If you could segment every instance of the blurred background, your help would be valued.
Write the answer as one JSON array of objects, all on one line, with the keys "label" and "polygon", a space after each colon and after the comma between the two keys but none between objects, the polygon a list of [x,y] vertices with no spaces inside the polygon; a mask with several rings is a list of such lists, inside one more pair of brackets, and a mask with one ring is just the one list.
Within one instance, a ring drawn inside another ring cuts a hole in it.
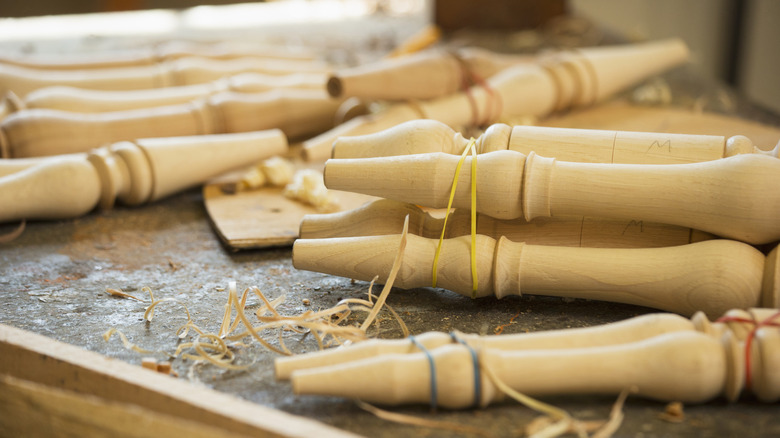
[{"label": "blurred background", "polygon": [[[273,9],[245,9],[253,5],[229,0],[192,1],[184,0],[40,0],[29,2],[1,0],[0,8],[0,50],[44,51],[46,45],[37,41],[76,37],[79,31],[94,40],[113,32],[163,35],[195,29],[199,35],[221,29],[251,29],[256,32],[285,23],[299,26],[302,33],[307,23],[322,25],[326,19],[358,19],[379,14],[396,18],[395,24],[404,23],[409,32],[428,22],[435,22],[449,35],[466,35],[470,32],[482,32],[481,41],[491,41],[485,35],[496,34],[501,46],[494,41],[494,49],[513,51],[527,49],[535,44],[534,37],[525,31],[556,23],[558,35],[576,34],[578,45],[616,41],[632,42],[676,36],[684,39],[692,50],[693,62],[702,78],[721,81],[754,105],[780,115],[780,82],[775,78],[780,66],[780,1],[770,0],[493,0],[484,1],[452,0],[445,1],[407,0],[277,0]],[[85,25],[64,26],[58,34],[55,22],[46,21],[36,28],[32,17],[66,14],[105,13],[162,9],[177,15],[167,19],[161,15],[136,16],[136,21],[113,22],[110,14],[99,15],[107,26],[91,28]],[[390,36],[391,27],[372,29],[372,44],[381,48],[398,40],[405,35]],[[217,9],[190,8],[200,5],[230,5],[234,6]],[[333,47],[344,42],[335,37]],[[287,42],[294,37],[287,28]],[[561,25],[561,17],[569,19]],[[300,42],[307,43],[302,35]]]}]

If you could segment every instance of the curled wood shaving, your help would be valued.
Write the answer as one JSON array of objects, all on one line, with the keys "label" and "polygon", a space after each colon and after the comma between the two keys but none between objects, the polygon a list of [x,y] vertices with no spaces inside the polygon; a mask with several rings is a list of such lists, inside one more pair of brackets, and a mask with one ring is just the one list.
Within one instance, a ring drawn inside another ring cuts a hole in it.
[{"label": "curled wood shaving", "polygon": [[475,436],[490,437],[491,435],[484,430],[476,427],[450,422],[422,418],[414,416],[387,411],[376,407],[367,403],[358,400],[356,402],[360,408],[371,413],[379,418],[401,424],[446,430],[464,434],[470,434]]},{"label": "curled wood shaving", "polygon": [[125,348],[136,352],[142,354],[152,354],[155,352],[148,350],[144,349],[129,341],[128,339],[122,332],[115,328],[111,328],[102,335],[105,341],[108,342],[112,336],[115,333],[119,336],[122,341]]},{"label": "curled wood shaving", "polygon": [[672,402],[666,405],[664,412],[658,414],[658,418],[665,421],[673,423],[680,423],[684,421],[685,417],[683,408],[683,404],[680,402]]},{"label": "curled wood shaving", "polygon": [[630,390],[623,390],[612,408],[609,420],[605,422],[584,422],[575,419],[566,411],[523,394],[513,389],[500,380],[496,374],[484,363],[480,361],[480,369],[499,390],[520,403],[532,409],[546,415],[530,423],[526,428],[526,435],[535,438],[555,438],[567,433],[574,433],[581,437],[588,437],[588,432],[595,431],[592,438],[609,438],[615,433],[622,423],[623,417],[622,407]]},{"label": "curled wood shaving", "polygon": [[133,299],[139,301],[144,301],[132,295],[117,289],[110,288],[106,288],[106,293],[107,293],[112,296],[116,296],[116,297]]},{"label": "curled wood shaving", "polygon": [[[245,345],[241,341],[250,337],[268,350],[284,355],[293,354],[285,344],[283,335],[285,331],[312,334],[320,349],[368,339],[367,329],[375,322],[380,310],[386,307],[399,325],[405,336],[409,335],[409,330],[396,312],[385,303],[401,265],[408,229],[408,216],[404,228],[398,253],[385,286],[378,297],[372,294],[373,281],[369,284],[368,299],[344,299],[331,308],[320,310],[308,310],[298,315],[283,315],[276,309],[285,299],[284,295],[271,300],[257,287],[246,288],[239,298],[235,281],[228,282],[228,296],[219,328],[216,333],[205,332],[195,324],[186,305],[171,298],[156,299],[150,287],[141,288],[149,294],[150,304],[145,310],[143,318],[148,322],[152,321],[156,307],[162,303],[173,302],[181,305],[186,312],[187,322],[177,329],[176,335],[183,340],[191,331],[196,335],[194,341],[181,343],[172,356],[192,360],[197,363],[206,362],[222,368],[234,370],[245,370],[250,365],[237,365],[233,363],[236,357],[231,348]],[[254,313],[260,324],[255,325],[250,321],[244,309],[250,293],[254,293],[264,304]],[[360,327],[343,324],[353,312],[364,312],[368,315]],[[277,330],[278,346],[273,345],[264,337],[263,332]],[[129,343],[120,332],[124,343],[131,345],[138,352],[147,352]],[[104,338],[108,341],[110,332]],[[119,331],[111,329],[111,333]]]},{"label": "curled wood shaving", "polygon": [[26,228],[26,220],[22,220],[17,228],[6,234],[0,235],[0,244],[7,243],[12,241],[21,236]]}]

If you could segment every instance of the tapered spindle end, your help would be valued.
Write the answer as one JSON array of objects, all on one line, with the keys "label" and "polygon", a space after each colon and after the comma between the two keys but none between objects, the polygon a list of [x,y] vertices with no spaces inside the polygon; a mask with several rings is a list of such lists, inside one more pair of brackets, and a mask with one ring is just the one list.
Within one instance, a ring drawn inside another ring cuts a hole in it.
[{"label": "tapered spindle end", "polygon": [[[316,395],[335,396],[386,404],[397,404],[405,400],[398,398],[398,394],[404,392],[405,383],[397,381],[396,375],[397,360],[386,360],[381,356],[353,362],[314,368],[293,371],[290,376],[293,392],[298,395]],[[424,367],[411,367],[420,369],[411,372],[418,371],[420,375],[425,376]]]},{"label": "tapered spindle end", "polygon": [[376,133],[358,136],[340,137],[334,142],[332,154],[333,158],[362,158],[418,154],[435,152],[460,153],[466,143],[459,135],[456,140],[455,131],[444,123],[433,120],[422,119],[404,122],[393,127]]},{"label": "tapered spindle end", "polygon": [[380,354],[379,345],[376,340],[369,340],[352,345],[344,346],[327,350],[319,351],[299,355],[276,358],[275,363],[275,371],[277,380],[289,380],[293,372],[300,370],[324,367],[369,358]]},{"label": "tapered spindle end", "polygon": [[314,214],[304,216],[299,227],[299,238],[304,239],[316,239],[338,237],[361,236],[397,234],[402,231],[405,217],[410,214],[410,233],[418,234],[426,215],[421,209],[411,204],[385,199],[379,199],[352,210],[328,214]]}]

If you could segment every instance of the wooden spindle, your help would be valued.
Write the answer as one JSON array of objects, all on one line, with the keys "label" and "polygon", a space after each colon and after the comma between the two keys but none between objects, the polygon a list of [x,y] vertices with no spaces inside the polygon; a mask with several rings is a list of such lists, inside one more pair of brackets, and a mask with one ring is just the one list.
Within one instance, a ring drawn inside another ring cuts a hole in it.
[{"label": "wooden spindle", "polygon": [[[654,313],[640,316],[608,324],[583,328],[554,330],[519,334],[482,336],[474,334],[456,333],[458,339],[477,349],[493,349],[509,351],[562,349],[591,347],[622,344],[636,341],[671,332],[694,330],[694,325],[690,320],[678,315],[669,313]],[[293,371],[328,366],[385,355],[418,353],[420,349],[408,338],[403,339],[374,339],[361,342],[342,348],[335,348],[297,355],[277,358],[275,362],[276,378],[282,380],[288,379]],[[416,341],[429,351],[455,342],[449,334],[438,332],[427,332],[415,337]]]},{"label": "wooden spindle", "polygon": [[38,69],[57,70],[76,70],[99,69],[154,65],[163,62],[183,58],[195,58],[221,60],[227,60],[241,58],[276,59],[288,60],[311,61],[315,59],[314,55],[301,48],[290,50],[268,47],[259,47],[255,44],[237,44],[233,42],[224,42],[208,44],[180,41],[170,41],[158,46],[131,50],[115,50],[99,53],[69,54],[46,54],[7,56],[0,57],[0,63]]},{"label": "wooden spindle", "polygon": [[[542,218],[529,222],[519,218],[512,220],[499,220],[483,214],[477,214],[477,233],[497,239],[503,236],[512,241],[531,244],[582,247],[605,247],[620,248],[659,247],[679,245],[712,239],[713,235],[692,229],[662,224],[594,218],[570,217]],[[409,216],[409,232],[425,238],[439,238],[442,231],[444,218],[432,216],[415,205],[386,199],[380,199],[351,210],[328,214],[306,215],[300,223],[299,237],[305,239],[316,238],[349,237],[395,234],[402,230],[405,217]],[[450,213],[445,231],[446,239],[470,234],[471,217],[469,210],[457,209]]]},{"label": "wooden spindle", "polygon": [[[610,301],[651,307],[690,316],[700,309],[710,316],[717,316],[732,308],[758,307],[777,299],[778,289],[762,289],[762,280],[767,275],[775,275],[773,266],[765,267],[765,256],[750,245],[730,240],[713,240],[666,248],[579,248],[523,244],[477,235],[476,245],[478,288],[477,297],[494,295],[499,298],[509,295],[533,294]],[[385,281],[395,258],[400,237],[396,235],[382,236],[296,240],[293,249],[293,263],[296,268],[367,281],[378,275],[380,282]],[[470,235],[444,240],[438,262],[438,286],[468,296],[473,292],[470,268],[471,242]],[[403,264],[393,285],[405,289],[432,286],[432,268],[438,241],[409,234]]]},{"label": "wooden spindle", "polygon": [[[728,138],[721,136],[599,130],[524,126],[514,126],[495,124],[476,140],[478,151],[484,153],[502,150],[511,150],[527,154],[534,152],[540,155],[565,161],[603,163],[678,164],[713,160],[742,153],[761,153],[778,157],[778,145],[771,152],[760,149],[744,136],[735,136]],[[360,136],[338,138],[333,145],[333,158],[364,158],[442,152],[459,155],[470,141],[442,122],[431,120],[415,120],[400,124],[381,132]]]},{"label": "wooden spindle", "polygon": [[241,58],[226,60],[215,60],[191,58],[182,58],[168,62],[145,66],[104,69],[76,70],[49,70],[0,64],[0,90],[4,93],[10,90],[22,97],[37,89],[58,85],[100,90],[122,90],[145,89],[210,82],[225,76],[249,72],[277,75],[284,75],[292,73],[325,73],[328,69],[324,65],[309,61],[275,60],[265,60],[253,58]]},{"label": "wooden spindle", "polygon": [[[538,217],[579,216],[645,221],[683,226],[754,244],[762,244],[780,240],[780,224],[775,220],[780,214],[780,197],[774,187],[780,168],[780,160],[760,154],[743,154],[707,162],[670,165],[574,163],[541,157],[532,152],[528,157],[516,151],[499,151],[480,155],[477,159],[477,211],[501,219],[524,217],[528,222]],[[359,159],[329,160],[325,168],[325,182],[329,189],[351,191],[398,200],[436,208],[446,208],[458,160],[457,156],[440,153],[407,156]],[[470,184],[458,184],[453,204],[457,208],[470,208]],[[470,156],[461,169],[461,181],[471,181]]]},{"label": "wooden spindle", "polygon": [[371,116],[353,119],[348,125],[343,125],[304,142],[304,154],[308,160],[321,160],[330,157],[333,142],[340,136],[366,134],[380,131],[409,120],[423,118],[438,120],[452,127],[489,124],[501,119],[523,116],[542,116],[554,111],[572,107],[590,105],[640,81],[684,62],[688,56],[687,48],[679,39],[652,43],[614,47],[597,48],[562,54],[557,58],[542,64],[520,65],[502,70],[483,84],[472,87],[466,92],[460,92],[432,100],[393,105],[387,110]]},{"label": "wooden spindle", "polygon": [[49,157],[34,165],[0,178],[0,222],[28,219],[60,219],[77,217],[86,214],[98,205],[104,209],[112,207],[116,199],[127,205],[136,205],[156,200],[201,183],[224,172],[252,164],[265,158],[286,152],[287,140],[280,130],[271,130],[263,132],[138,140],[134,142],[121,142],[83,154],[60,157]]},{"label": "wooden spindle", "polygon": [[204,98],[223,91],[232,91],[240,93],[257,93],[280,89],[301,89],[324,90],[325,75],[317,73],[298,73],[280,76],[265,75],[257,73],[244,73],[227,77],[207,83],[140,90],[94,90],[60,86],[48,87],[36,90],[26,96],[24,103],[25,108],[44,108],[86,113],[117,111],[185,103],[200,98]]},{"label": "wooden spindle", "polygon": [[[748,334],[755,329],[755,323],[766,320],[778,312],[777,308],[753,308],[748,310],[732,309],[725,313],[724,317],[736,316],[741,319],[724,322],[711,322],[702,312],[698,312],[690,319],[671,313],[655,313],[643,315],[616,322],[588,327],[551,330],[503,335],[481,335],[453,332],[452,335],[440,332],[427,332],[415,337],[416,343],[430,350],[457,342],[463,342],[476,349],[491,349],[507,351],[585,348],[624,344],[639,341],[663,334],[684,331],[698,331],[720,340],[728,331],[738,342],[745,342]],[[334,365],[386,355],[418,353],[420,348],[409,338],[399,339],[373,339],[342,347],[277,358],[275,362],[276,378],[282,380],[288,379],[293,371]]]},{"label": "wooden spindle", "polygon": [[327,87],[331,97],[357,97],[363,99],[405,100],[412,99],[431,99],[456,92],[477,78],[486,79],[503,69],[520,64],[530,64],[535,57],[522,55],[502,55],[481,49],[466,48],[452,51],[438,50],[430,50],[396,58],[389,58],[373,63],[336,71],[328,80]]},{"label": "wooden spindle", "polygon": [[[485,374],[484,369],[488,368],[509,387],[532,397],[587,394],[615,395],[628,388],[634,388],[638,396],[663,401],[680,401],[686,403],[703,403],[720,396],[731,397],[730,388],[741,388],[745,375],[736,372],[740,365],[740,345],[729,335],[719,340],[698,332],[683,331],[664,334],[635,342],[615,345],[567,349],[507,351],[492,349],[480,349],[478,362],[481,391],[478,395],[480,407],[506,398]],[[391,405],[415,403],[430,403],[433,396],[430,383],[433,372],[437,383],[436,401],[438,406],[453,409],[472,408],[476,389],[474,381],[475,365],[469,349],[461,344],[452,344],[429,351],[435,366],[432,371],[425,353],[385,355],[343,364],[295,371],[290,375],[294,393],[350,397],[370,402]],[[755,370],[758,377],[751,391],[763,401],[772,403],[778,399],[780,384],[777,376],[780,341],[777,329],[762,329],[752,350],[756,355]]]},{"label": "wooden spindle", "polygon": [[322,91],[308,90],[276,90],[257,94],[225,92],[215,94],[206,99],[193,101],[189,103],[151,108],[93,114],[43,109],[26,110],[12,114],[0,124],[0,143],[6,157],[17,158],[83,152],[109,143],[136,138],[199,135],[246,132],[277,128],[283,130],[288,137],[294,138],[322,131],[331,126],[340,102],[330,98]]}]

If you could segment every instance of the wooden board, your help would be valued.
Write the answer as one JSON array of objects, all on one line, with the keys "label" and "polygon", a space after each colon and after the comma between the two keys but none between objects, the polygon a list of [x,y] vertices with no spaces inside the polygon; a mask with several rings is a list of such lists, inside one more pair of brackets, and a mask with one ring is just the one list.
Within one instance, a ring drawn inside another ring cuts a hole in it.
[{"label": "wooden board", "polygon": [[[615,101],[584,110],[569,113],[541,121],[539,125],[560,127],[717,135],[727,136],[746,135],[761,149],[772,150],[780,139],[780,128],[764,125],[743,119],[710,113],[695,112],[683,109],[632,105],[624,101]],[[297,237],[299,224],[304,215],[318,213],[315,209],[284,197],[279,188],[268,188],[235,194],[224,194],[219,183],[215,182],[204,187],[204,200],[215,229],[225,244],[234,249],[244,249],[291,245]],[[374,198],[368,196],[343,192],[335,192],[340,200],[341,209],[345,210],[357,207]],[[322,169],[323,163],[316,163],[308,166]],[[307,166],[299,163],[300,168]]]},{"label": "wooden board", "polygon": [[[236,174],[204,186],[203,193],[205,205],[215,230],[224,243],[232,249],[245,249],[287,246],[291,245],[298,236],[301,219],[306,215],[319,213],[314,207],[284,197],[282,188],[269,187],[231,194],[223,191],[222,187],[225,182],[237,180],[241,174]],[[377,198],[365,195],[338,191],[333,191],[341,211],[355,208]],[[296,160],[296,168],[314,168],[322,171],[324,163],[305,164]]]},{"label": "wooden board", "polygon": [[[127,425],[140,418],[145,420],[137,425],[139,429],[134,436],[185,436],[178,433],[194,429],[222,431],[215,436],[322,437],[355,437],[355,435],[317,422],[242,400],[236,397],[136,366],[20,329],[0,324],[0,391],[4,392],[0,400],[0,436],[14,436],[14,432],[21,432],[21,436],[48,436],[47,425],[55,424],[64,427],[55,431],[57,436],[119,436],[111,428]],[[82,411],[82,407],[100,405],[106,400],[111,405],[96,411]],[[3,417],[7,409],[20,417]],[[47,424],[39,424],[34,420],[44,418]],[[58,402],[74,404],[64,407]],[[153,413],[153,417],[146,416],[147,411]],[[120,436],[131,436],[128,431]]]}]

